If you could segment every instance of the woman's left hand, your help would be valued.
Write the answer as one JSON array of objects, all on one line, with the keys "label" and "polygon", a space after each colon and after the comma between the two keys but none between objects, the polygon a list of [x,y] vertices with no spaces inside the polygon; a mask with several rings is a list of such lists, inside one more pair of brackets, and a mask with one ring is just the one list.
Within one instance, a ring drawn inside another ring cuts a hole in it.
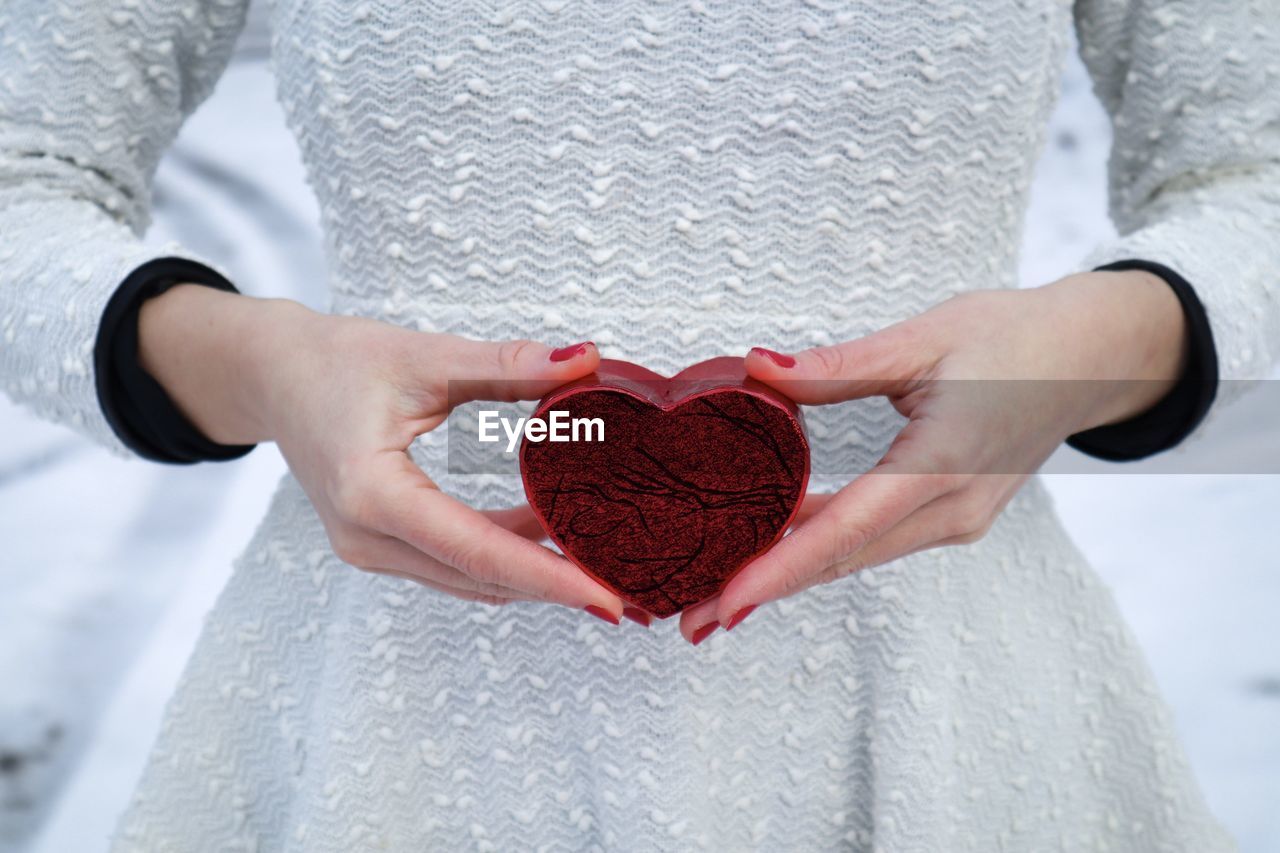
[{"label": "woman's left hand", "polygon": [[754,348],[746,359],[748,373],[803,404],[818,405],[882,395],[908,420],[880,462],[833,495],[808,495],[798,523],[781,541],[734,576],[718,596],[683,611],[680,631],[692,642],[699,642],[721,625],[732,628],[757,606],[927,548],[980,540],[1015,492],[1069,435],[1095,426],[1123,421],[1149,408],[1169,391],[1185,365],[1186,333],[1181,305],[1167,282],[1144,271],[1082,273],[1033,290],[974,291],[956,296],[919,315],[860,339],[785,355]]}]

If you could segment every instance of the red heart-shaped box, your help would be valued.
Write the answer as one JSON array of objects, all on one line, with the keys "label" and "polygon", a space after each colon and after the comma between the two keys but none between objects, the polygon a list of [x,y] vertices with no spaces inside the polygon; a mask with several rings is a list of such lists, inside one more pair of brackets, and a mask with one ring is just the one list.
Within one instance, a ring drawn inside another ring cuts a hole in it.
[{"label": "red heart-shaped box", "polygon": [[599,434],[583,427],[574,441],[533,441],[527,431],[520,447],[520,464],[527,501],[552,539],[569,559],[628,602],[663,619],[717,594],[735,573],[778,541],[796,515],[809,478],[809,447],[799,407],[781,393],[747,376],[741,357],[720,357],[696,364],[669,378],[629,362],[603,359],[595,373],[549,392],[531,416],[548,422],[550,412],[564,412],[562,434],[573,437],[566,425],[574,419],[600,419],[604,440],[584,440]]}]

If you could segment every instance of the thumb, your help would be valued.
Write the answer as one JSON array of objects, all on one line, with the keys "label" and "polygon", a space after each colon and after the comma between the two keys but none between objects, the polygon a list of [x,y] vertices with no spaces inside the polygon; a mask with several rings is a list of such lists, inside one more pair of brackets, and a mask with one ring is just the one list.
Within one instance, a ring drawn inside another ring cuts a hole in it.
[{"label": "thumb", "polygon": [[600,356],[597,347],[589,341],[556,348],[533,340],[514,340],[498,342],[480,341],[449,335],[435,354],[446,366],[443,378],[448,381],[449,407],[475,400],[506,401],[537,399],[562,384],[592,373],[599,366]]},{"label": "thumb", "polygon": [[757,347],[752,348],[744,361],[748,375],[775,388],[799,404],[819,405],[872,396],[898,397],[908,393],[926,378],[936,360],[926,356],[929,350],[896,325],[866,336],[833,345],[816,347],[788,354]]}]

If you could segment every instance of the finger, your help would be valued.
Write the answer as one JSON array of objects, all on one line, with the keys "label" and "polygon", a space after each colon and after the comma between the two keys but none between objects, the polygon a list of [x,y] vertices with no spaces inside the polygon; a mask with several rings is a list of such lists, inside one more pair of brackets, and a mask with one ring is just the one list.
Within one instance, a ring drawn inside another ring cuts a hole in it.
[{"label": "finger", "polygon": [[805,522],[828,504],[835,495],[831,493],[823,493],[807,492],[795,517],[792,521],[791,526],[796,527]]},{"label": "finger", "polygon": [[367,526],[401,540],[478,581],[514,589],[536,598],[579,608],[594,606],[620,620],[623,606],[620,599],[565,558],[494,523],[482,513],[442,493],[405,454],[400,454],[400,474],[380,492],[380,500]]},{"label": "finger", "polygon": [[991,516],[973,503],[973,498],[966,493],[956,492],[939,497],[909,515],[884,535],[869,542],[865,547],[810,577],[804,585],[790,594],[815,586],[836,581],[862,569],[876,567],[925,550],[960,544],[969,544],[981,538],[989,528]]},{"label": "finger", "polygon": [[841,561],[893,527],[920,507],[954,488],[952,479],[944,475],[902,473],[898,463],[882,464],[857,478],[838,493],[806,523],[796,528],[771,549],[740,571],[720,593],[717,618],[724,625],[742,608],[784,597],[808,585],[810,578]]},{"label": "finger", "polygon": [[827,404],[872,396],[902,396],[908,393],[928,375],[936,361],[931,348],[911,324],[904,322],[863,337],[834,345],[817,347],[789,354],[778,353],[759,347],[751,349],[744,360],[748,375],[773,386],[798,403],[814,405]]},{"label": "finger", "polygon": [[[886,536],[876,539],[850,557],[810,577],[800,586],[788,593],[792,595],[814,586],[833,581],[861,568],[873,566],[894,559],[898,548],[911,548],[900,555],[929,547],[930,536],[920,530],[920,516],[944,501],[950,500],[950,495],[945,495],[924,505],[894,527]],[[719,597],[682,612],[681,632],[691,643],[697,638],[699,642],[709,633],[722,626],[719,620]],[[750,606],[736,610],[723,627],[730,631],[756,607]],[[822,498],[831,498],[833,495],[816,495]],[[940,546],[950,542],[937,542]]]},{"label": "finger", "polygon": [[403,579],[457,598],[498,606],[520,599],[479,593],[425,580],[416,574],[403,572],[393,569],[381,567],[370,567],[362,570],[369,572]]},{"label": "finger", "polygon": [[498,585],[481,582],[422,552],[407,543],[389,536],[379,535],[370,547],[367,562],[376,567],[389,569],[439,585],[485,596],[532,599],[527,593]]},{"label": "finger", "polygon": [[531,541],[539,542],[548,538],[548,534],[529,505],[525,503],[515,507],[497,510],[483,510],[482,513],[496,524]]},{"label": "finger", "polygon": [[714,596],[710,599],[698,603],[682,611],[680,619],[680,631],[686,640],[696,645],[720,627],[717,616],[719,596]]},{"label": "finger", "polygon": [[448,376],[448,404],[450,408],[473,400],[506,401],[537,399],[562,384],[589,374],[598,367],[600,359],[597,347],[589,341],[558,348],[530,340],[514,340],[499,342],[479,341],[451,335],[442,335],[432,353],[440,365],[453,365],[454,375]]},{"label": "finger", "polygon": [[435,588],[455,590],[488,597],[529,597],[521,592],[477,581],[400,540],[385,534],[368,531],[362,531],[333,539],[335,554],[345,563],[362,570],[389,573],[418,580]]}]

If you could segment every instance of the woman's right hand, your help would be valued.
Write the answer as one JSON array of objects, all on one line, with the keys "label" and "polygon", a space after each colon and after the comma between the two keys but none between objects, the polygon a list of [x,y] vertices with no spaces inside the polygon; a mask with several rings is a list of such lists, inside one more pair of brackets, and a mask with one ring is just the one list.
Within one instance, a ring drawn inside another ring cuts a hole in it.
[{"label": "woman's right hand", "polygon": [[[360,569],[407,578],[461,598],[497,604],[512,600],[539,600],[585,609],[616,624],[624,608],[620,599],[561,556],[538,543],[528,507],[480,512],[443,493],[411,459],[407,449],[416,437],[443,424],[452,406],[471,400],[535,399],[560,384],[593,372],[600,359],[591,343],[556,350],[535,341],[482,342],[445,334],[421,333],[371,319],[320,314],[292,301],[248,297],[198,285],[179,285],[145,302],[139,320],[139,359],[194,425],[213,441],[232,445],[274,440],[321,518],[336,555]],[[454,385],[452,398],[448,379],[468,380]]]}]

